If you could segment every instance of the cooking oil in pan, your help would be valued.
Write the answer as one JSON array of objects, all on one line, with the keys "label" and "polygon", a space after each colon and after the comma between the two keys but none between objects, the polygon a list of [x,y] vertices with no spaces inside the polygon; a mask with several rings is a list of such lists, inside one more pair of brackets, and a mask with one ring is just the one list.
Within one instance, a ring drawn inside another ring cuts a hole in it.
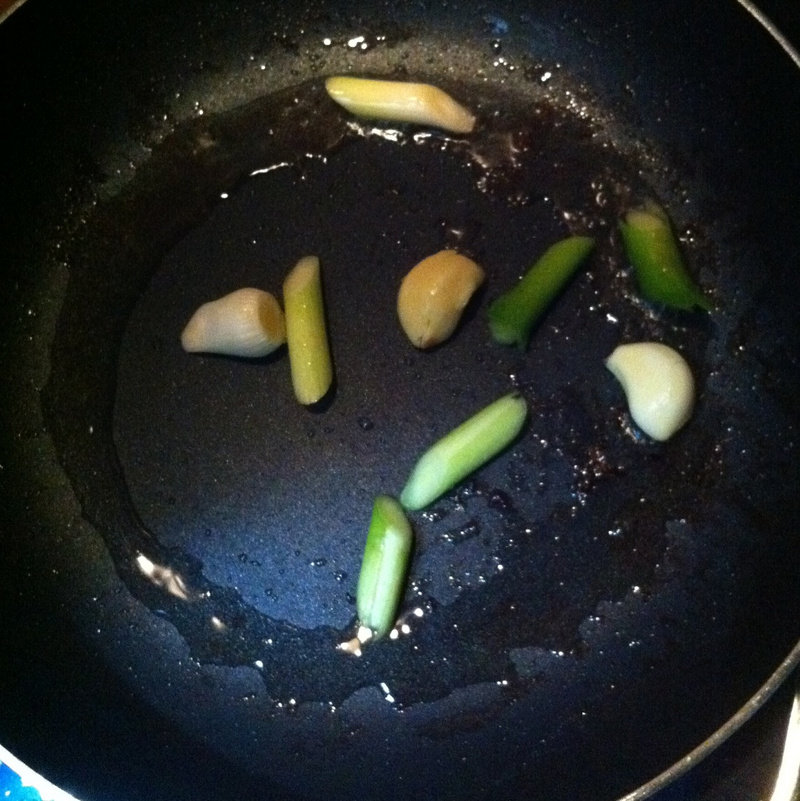
[{"label": "cooking oil in pan", "polygon": [[[468,138],[353,120],[327,101],[320,84],[314,82],[220,115],[203,115],[166,138],[127,189],[101,206],[77,255],[67,316],[112,301],[101,364],[118,364],[115,380],[89,372],[82,379],[106,417],[96,436],[100,449],[71,459],[69,431],[60,440],[67,464],[117,475],[119,483],[98,488],[84,477],[85,512],[103,533],[120,574],[137,597],[170,619],[201,663],[256,666],[274,698],[340,703],[369,681],[392,674],[391,697],[397,705],[442,698],[458,688],[497,680],[530,683],[529,650],[578,654],[585,648],[586,622],[605,604],[626,601],[633,587],[655,588],[663,581],[663,559],[672,548],[667,523],[696,515],[698,531],[713,507],[699,508],[696,489],[709,499],[718,487],[712,434],[699,422],[692,433],[664,447],[631,437],[622,397],[601,362],[620,340],[662,338],[683,350],[702,374],[710,330],[705,320],[656,314],[638,301],[620,253],[615,221],[629,199],[653,193],[660,178],[593,120],[548,102],[519,103],[517,98],[461,87],[482,121]],[[373,496],[398,492],[416,457],[437,437],[512,386],[525,394],[532,411],[525,434],[509,451],[413,520],[418,542],[400,635],[367,648],[360,660],[344,658],[335,646],[353,629],[353,590]],[[324,410],[310,413],[292,399],[284,353],[253,361],[189,355],[180,349],[179,331],[198,304],[245,285],[277,292],[290,265],[307,252],[320,255],[337,380]],[[414,263],[442,247],[456,247],[483,265],[489,279],[451,340],[428,354],[413,350],[396,324],[394,306],[399,280]],[[597,238],[596,254],[538,328],[526,353],[492,344],[484,319],[487,302],[516,280],[547,245],[568,233],[590,233]],[[66,368],[51,381],[52,415],[69,402]],[[75,332],[62,344],[67,364],[80,346]],[[118,269],[112,275],[95,270],[112,252]]]}]

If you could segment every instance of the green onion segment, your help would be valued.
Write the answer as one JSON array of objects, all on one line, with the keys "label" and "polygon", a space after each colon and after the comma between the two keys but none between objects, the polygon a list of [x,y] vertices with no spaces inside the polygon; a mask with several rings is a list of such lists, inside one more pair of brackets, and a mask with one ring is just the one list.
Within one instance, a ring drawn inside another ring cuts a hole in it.
[{"label": "green onion segment", "polygon": [[682,310],[691,310],[697,307],[707,311],[712,308],[711,302],[695,284],[687,271],[667,214],[662,207],[651,201],[641,208],[629,210],[619,225],[628,258],[634,269],[640,292],[646,300]]},{"label": "green onion segment", "polygon": [[410,524],[400,503],[389,495],[379,495],[374,502],[357,589],[357,612],[360,623],[371,630],[376,638],[384,637],[395,624],[398,608],[404,592],[407,572],[413,545],[413,533]]},{"label": "green onion segment", "polygon": [[350,76],[332,76],[325,80],[326,90],[331,98],[353,114],[363,117],[436,126],[457,133],[470,133],[475,125],[475,116],[467,109],[442,90],[430,84],[362,78]]},{"label": "green onion segment", "polygon": [[558,242],[547,249],[516,285],[492,302],[488,310],[489,326],[493,339],[502,344],[514,344],[523,349],[527,346],[532,329],[541,316],[552,303],[594,247],[594,239],[586,236],[570,236]]},{"label": "green onion segment", "polygon": [[419,510],[431,503],[495,456],[514,440],[521,430],[527,415],[527,403],[521,395],[515,392],[504,396],[485,407],[434,444],[421,457],[414,468],[400,496],[400,501],[407,510]]},{"label": "green onion segment", "polygon": [[283,287],[286,333],[292,382],[296,398],[302,404],[309,405],[318,401],[329,391],[333,378],[333,366],[327,334],[319,259],[315,256],[307,256],[300,259],[284,280]]}]

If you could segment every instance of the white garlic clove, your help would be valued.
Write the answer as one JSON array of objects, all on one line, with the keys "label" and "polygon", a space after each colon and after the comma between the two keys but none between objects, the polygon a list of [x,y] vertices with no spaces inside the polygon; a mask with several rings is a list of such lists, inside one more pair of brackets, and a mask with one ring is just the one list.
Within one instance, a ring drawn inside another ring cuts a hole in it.
[{"label": "white garlic clove", "polygon": [[424,259],[409,271],[402,281],[397,297],[397,312],[402,328],[414,346],[423,349],[430,348],[448,339],[454,331],[469,300],[484,281],[485,274],[482,268],[470,259],[452,250],[442,250]]},{"label": "white garlic clove", "polygon": [[655,440],[663,441],[668,439],[687,423],[692,413],[695,399],[694,379],[690,367],[682,356],[669,346],[655,342],[637,342],[618,346],[605,361],[605,365],[619,381],[626,396],[631,416],[638,427]]},{"label": "white garlic clove", "polygon": [[181,335],[182,347],[188,352],[201,352],[253,358],[267,356],[286,341],[284,314],[277,300],[272,294],[256,288],[243,288],[200,306],[189,320]]}]

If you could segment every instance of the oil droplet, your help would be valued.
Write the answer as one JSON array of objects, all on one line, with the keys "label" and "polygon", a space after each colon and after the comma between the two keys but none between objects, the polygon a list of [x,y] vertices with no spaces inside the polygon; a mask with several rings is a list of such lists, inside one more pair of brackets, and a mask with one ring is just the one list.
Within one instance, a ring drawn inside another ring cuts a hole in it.
[{"label": "oil droplet", "polygon": [[500,490],[494,490],[491,494],[488,500],[488,504],[489,508],[499,511],[509,511],[512,507],[512,503],[508,494]]},{"label": "oil droplet", "polygon": [[459,528],[446,532],[439,537],[440,541],[452,544],[457,544],[473,538],[479,535],[480,531],[480,526],[476,520],[472,519]]}]

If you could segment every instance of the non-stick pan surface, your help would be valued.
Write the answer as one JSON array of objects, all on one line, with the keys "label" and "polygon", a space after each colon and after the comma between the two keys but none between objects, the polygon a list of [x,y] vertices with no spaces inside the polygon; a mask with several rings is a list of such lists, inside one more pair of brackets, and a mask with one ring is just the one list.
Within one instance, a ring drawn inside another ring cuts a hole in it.
[{"label": "non-stick pan surface", "polygon": [[[785,658],[798,638],[797,407],[798,114],[800,80],[788,59],[738,6],[602,9],[582,3],[407,8],[314,5],[291,10],[262,4],[105,7],[81,19],[33,2],[3,26],[4,41],[30,42],[24,76],[6,94],[13,116],[3,190],[14,202],[2,229],[8,300],[2,343],[6,375],[2,450],[4,658],[0,739],[84,797],[262,797],[613,798],[633,789],[691,749],[731,716]],[[418,541],[398,639],[369,646],[359,660],[335,648],[353,633],[355,585],[372,498],[398,492],[421,450],[481,406],[514,387],[528,399],[532,414],[520,439],[502,456],[413,520]],[[320,408],[304,410],[292,398],[285,352],[257,361],[186,355],[179,332],[198,304],[247,284],[278,292],[289,266],[309,252],[321,257],[337,384]],[[603,360],[620,341],[662,340],[683,351],[698,377],[699,403],[689,426],[660,446],[638,434]],[[641,302],[621,250],[616,224],[622,209],[649,196],[669,207],[693,271],[715,301],[711,315],[677,315]],[[357,124],[327,99],[320,78],[341,70],[431,80],[478,111],[479,129],[466,139],[411,127]],[[448,245],[484,264],[489,278],[451,341],[426,354],[412,349],[394,320],[399,279],[419,259]],[[521,353],[492,344],[485,325],[485,306],[549,244],[570,232],[596,236],[596,252]],[[58,41],[40,43],[47,15],[59,17]]]}]

